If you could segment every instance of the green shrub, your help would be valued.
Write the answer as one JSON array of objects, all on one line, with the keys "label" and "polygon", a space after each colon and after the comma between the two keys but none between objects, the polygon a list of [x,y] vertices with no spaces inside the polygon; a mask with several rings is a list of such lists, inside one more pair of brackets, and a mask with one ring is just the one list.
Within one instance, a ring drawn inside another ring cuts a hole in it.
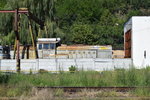
[{"label": "green shrub", "polygon": [[73,73],[78,70],[77,69],[76,67],[72,65],[73,66],[69,67],[69,71],[72,73]]},{"label": "green shrub", "polygon": [[48,73],[48,71],[43,69],[40,69],[39,72],[40,74],[47,73]]},{"label": "green shrub", "polygon": [[10,77],[9,76],[9,75],[2,73],[0,73],[0,85],[1,83],[4,84],[8,82]]}]

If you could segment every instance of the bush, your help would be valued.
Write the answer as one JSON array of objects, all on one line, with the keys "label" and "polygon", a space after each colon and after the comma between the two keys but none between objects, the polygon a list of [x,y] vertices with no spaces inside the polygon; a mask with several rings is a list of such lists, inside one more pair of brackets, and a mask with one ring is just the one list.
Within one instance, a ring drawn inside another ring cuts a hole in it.
[{"label": "bush", "polygon": [[77,69],[76,67],[72,65],[73,66],[69,67],[69,71],[72,73],[73,73],[78,70]]},{"label": "bush", "polygon": [[8,82],[9,78],[9,75],[0,73],[0,84],[3,83],[3,84]]},{"label": "bush", "polygon": [[40,74],[47,73],[48,73],[48,71],[43,69],[40,69],[39,72]]}]

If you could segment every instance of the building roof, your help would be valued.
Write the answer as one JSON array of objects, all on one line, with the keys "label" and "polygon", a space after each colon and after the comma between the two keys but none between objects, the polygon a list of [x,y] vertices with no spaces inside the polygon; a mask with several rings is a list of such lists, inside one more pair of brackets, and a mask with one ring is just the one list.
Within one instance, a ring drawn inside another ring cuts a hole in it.
[{"label": "building roof", "polygon": [[38,38],[38,43],[56,43],[60,42],[61,39],[59,38]]},{"label": "building roof", "polygon": [[125,33],[131,29],[132,27],[132,23],[133,19],[137,19],[137,21],[141,21],[138,19],[145,19],[149,21],[150,17],[150,16],[132,16],[124,25],[124,33]]}]

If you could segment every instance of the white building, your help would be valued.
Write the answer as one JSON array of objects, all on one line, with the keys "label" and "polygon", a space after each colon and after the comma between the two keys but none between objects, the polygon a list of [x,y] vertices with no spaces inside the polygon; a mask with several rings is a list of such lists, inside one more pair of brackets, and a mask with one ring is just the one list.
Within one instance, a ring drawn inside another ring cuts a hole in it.
[{"label": "white building", "polygon": [[149,45],[150,41],[150,16],[134,16],[125,24],[124,29],[124,39],[125,57],[127,58],[131,58],[133,62],[134,65],[139,68],[144,67],[150,65],[150,43]]},{"label": "white building", "polygon": [[60,43],[61,39],[59,38],[38,38],[37,45],[38,50],[44,49],[46,50],[50,49],[48,50],[54,50],[55,49],[57,44]]}]

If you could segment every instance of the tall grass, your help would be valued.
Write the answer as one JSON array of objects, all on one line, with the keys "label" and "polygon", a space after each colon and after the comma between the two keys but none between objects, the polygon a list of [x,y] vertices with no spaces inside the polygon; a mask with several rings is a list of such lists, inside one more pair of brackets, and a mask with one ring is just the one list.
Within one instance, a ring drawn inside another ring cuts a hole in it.
[{"label": "tall grass", "polygon": [[19,84],[27,84],[33,86],[150,86],[150,67],[145,68],[138,70],[140,69],[135,69],[134,67],[127,70],[123,69],[116,69],[113,71],[105,71],[101,72],[91,71],[80,71],[73,73],[66,72],[56,73],[50,73],[34,74],[12,74],[8,75],[0,73],[0,84],[19,86]]},{"label": "tall grass", "polygon": [[[15,93],[8,92],[9,95],[14,95],[16,92],[21,93],[22,89],[24,91],[29,91],[30,87],[37,86],[88,86],[111,86],[150,86],[150,67],[145,68],[138,70],[140,69],[136,69],[133,67],[129,69],[116,69],[113,71],[105,71],[101,72],[91,71],[80,71],[73,73],[66,72],[56,73],[48,73],[48,72],[40,74],[11,74],[9,75],[0,73],[0,88],[4,86],[11,87],[12,87],[11,90],[8,89],[8,91],[11,91],[15,90]],[[1,92],[1,88],[0,90]],[[19,95],[18,93],[17,95]]]}]

